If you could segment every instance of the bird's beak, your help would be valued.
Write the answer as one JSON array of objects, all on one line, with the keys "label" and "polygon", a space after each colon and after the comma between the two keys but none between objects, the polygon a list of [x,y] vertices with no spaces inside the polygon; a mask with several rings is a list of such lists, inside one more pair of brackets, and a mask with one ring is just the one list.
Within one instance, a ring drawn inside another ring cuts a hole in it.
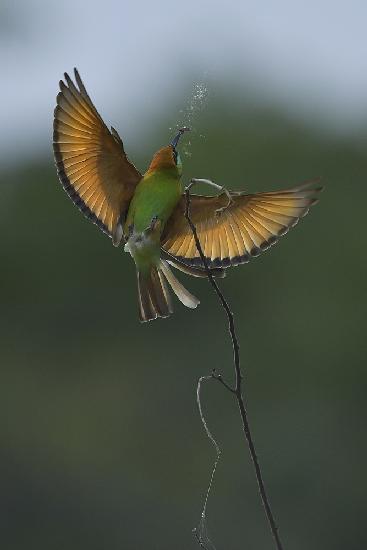
[{"label": "bird's beak", "polygon": [[189,127],[183,127],[181,128],[180,128],[177,134],[171,142],[170,145],[174,148],[172,149],[176,149],[178,142],[182,134],[187,131],[191,131]]}]

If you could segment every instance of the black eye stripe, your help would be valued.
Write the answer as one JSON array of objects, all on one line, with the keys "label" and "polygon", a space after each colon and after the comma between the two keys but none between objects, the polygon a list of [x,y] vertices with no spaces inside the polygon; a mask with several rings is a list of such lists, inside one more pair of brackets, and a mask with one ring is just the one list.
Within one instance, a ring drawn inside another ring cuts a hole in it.
[{"label": "black eye stripe", "polygon": [[176,150],[174,148],[173,150],[173,157],[176,164],[177,164],[177,158],[178,154]]}]

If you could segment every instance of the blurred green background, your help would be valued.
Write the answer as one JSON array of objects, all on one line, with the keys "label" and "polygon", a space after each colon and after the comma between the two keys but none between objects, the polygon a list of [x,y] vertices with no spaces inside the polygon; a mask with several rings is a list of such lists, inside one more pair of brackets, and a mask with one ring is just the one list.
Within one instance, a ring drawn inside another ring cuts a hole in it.
[{"label": "blurred green background", "polygon": [[[1,245],[0,492],[1,548],[43,550],[187,549],[197,547],[190,530],[197,525],[215,453],[203,430],[195,403],[197,379],[214,367],[230,380],[233,374],[232,352],[223,311],[206,281],[180,277],[202,303],[194,312],[176,303],[173,317],[144,325],[138,323],[134,266],[130,258],[78,212],[61,188],[54,169],[49,132],[40,152],[0,168],[2,241]],[[364,424],[366,415],[365,318],[367,261],[365,257],[366,149],[366,127],[344,133],[293,117],[287,109],[234,90],[232,84],[211,85],[207,106],[196,114],[189,155],[183,155],[185,183],[192,177],[208,177],[231,188],[252,191],[279,189],[321,174],[326,188],[318,205],[279,244],[245,266],[232,269],[220,284],[234,311],[241,348],[249,413],[260,462],[286,550],[360,550],[367,547],[365,519],[367,442]],[[218,549],[271,549],[272,543],[260,501],[236,406],[231,395],[215,382],[203,387],[203,405],[210,428],[220,444],[223,453],[207,509],[210,534]],[[154,151],[170,140],[180,105],[187,103],[194,77],[187,69],[185,87],[157,105],[154,114],[156,121],[138,145],[124,142],[132,160],[143,171]],[[53,104],[43,105],[51,121]],[[93,98],[87,75],[82,74]],[[95,101],[102,115],[105,108]]]}]

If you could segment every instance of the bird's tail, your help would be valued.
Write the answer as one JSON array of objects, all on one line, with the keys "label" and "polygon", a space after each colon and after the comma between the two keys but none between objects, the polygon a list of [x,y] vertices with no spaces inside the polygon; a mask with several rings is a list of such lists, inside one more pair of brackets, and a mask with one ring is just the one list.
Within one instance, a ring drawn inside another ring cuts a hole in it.
[{"label": "bird's tail", "polygon": [[196,308],[200,302],[197,298],[187,291],[183,285],[179,282],[173,274],[169,266],[165,260],[160,259],[158,264],[154,264],[150,267],[150,271],[137,271],[138,287],[139,309],[140,320],[144,322],[152,320],[158,317],[167,317],[173,312],[169,291],[167,285],[168,282],[173,291],[181,302],[186,306],[190,308]]}]

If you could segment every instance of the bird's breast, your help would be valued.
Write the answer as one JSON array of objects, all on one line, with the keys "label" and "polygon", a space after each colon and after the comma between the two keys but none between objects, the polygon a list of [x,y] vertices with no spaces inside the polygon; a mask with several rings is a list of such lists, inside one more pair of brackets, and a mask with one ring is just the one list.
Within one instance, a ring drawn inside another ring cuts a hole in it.
[{"label": "bird's breast", "polygon": [[181,185],[179,180],[166,175],[154,174],[146,178],[144,177],[141,183],[139,183],[131,203],[126,224],[127,229],[132,224],[141,232],[149,226],[153,218],[159,218],[162,223],[162,229],[167,220],[180,199],[182,191]]}]

